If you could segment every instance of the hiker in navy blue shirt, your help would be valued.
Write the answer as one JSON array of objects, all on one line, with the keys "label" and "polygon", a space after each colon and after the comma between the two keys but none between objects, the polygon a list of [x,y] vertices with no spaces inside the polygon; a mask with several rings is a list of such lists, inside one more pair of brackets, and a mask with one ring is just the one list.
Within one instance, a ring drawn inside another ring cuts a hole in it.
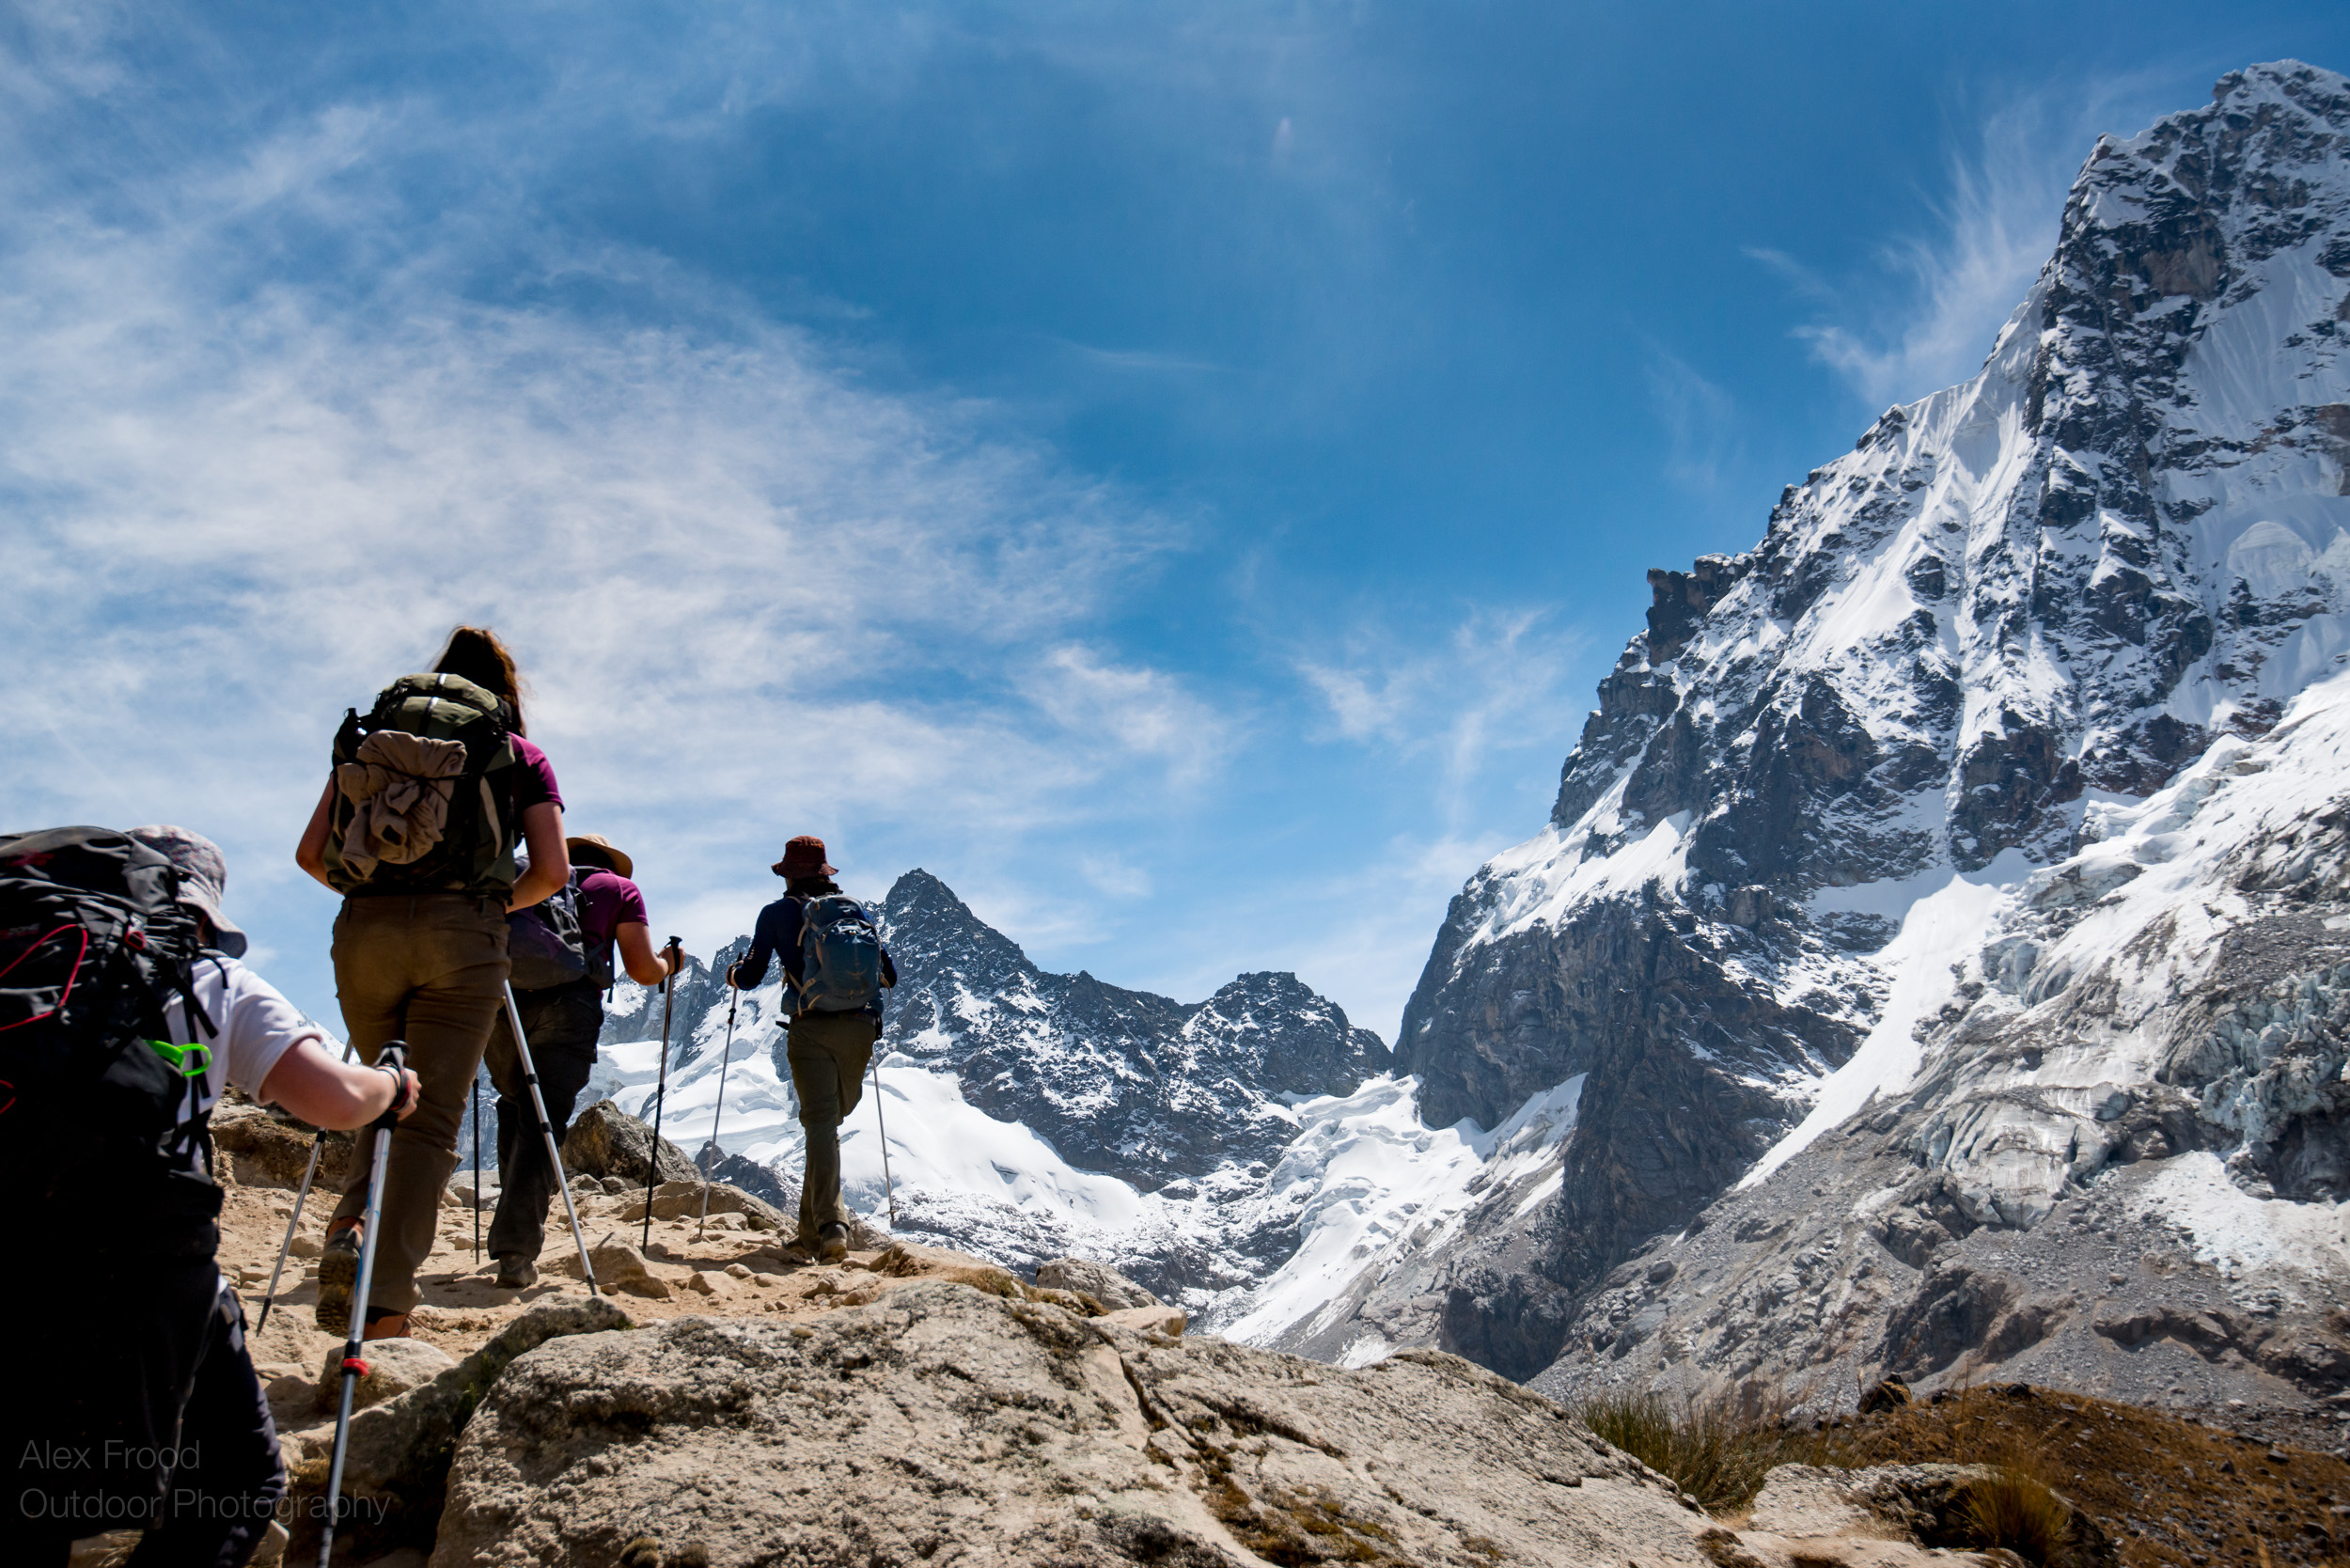
[{"label": "hiker in navy blue shirt", "polygon": [[[834,1262],[847,1256],[849,1215],[841,1200],[838,1126],[860,1102],[863,1080],[882,1029],[881,990],[896,983],[896,971],[869,914],[830,880],[836,874],[821,839],[805,835],[789,840],[784,856],[770,869],[786,880],[786,896],[761,909],[748,952],[728,973],[737,989],[753,989],[764,980],[770,956],[779,956],[786,975],[787,1058],[807,1141],[797,1245],[810,1255]],[[824,972],[808,973],[811,954]]]}]

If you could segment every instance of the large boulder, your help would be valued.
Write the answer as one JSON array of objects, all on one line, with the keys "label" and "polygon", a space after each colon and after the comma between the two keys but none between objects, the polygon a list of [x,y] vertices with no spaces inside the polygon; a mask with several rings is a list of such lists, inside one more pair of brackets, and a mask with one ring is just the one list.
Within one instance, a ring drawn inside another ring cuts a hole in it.
[{"label": "large boulder", "polygon": [[1176,1341],[1123,1331],[1042,1302],[928,1280],[805,1323],[691,1318],[549,1344],[509,1367],[461,1439],[432,1562],[435,1566],[613,1561],[641,1535],[714,1564],[918,1562],[1220,1565],[1240,1561],[1480,1564],[1619,1561],[1699,1566],[1701,1519],[1659,1479],[1592,1438],[1559,1407],[1452,1356],[1414,1352],[1354,1372],[1215,1341]]},{"label": "large boulder", "polygon": [[742,1154],[722,1154],[713,1158],[713,1146],[706,1146],[700,1160],[708,1177],[760,1198],[783,1214],[796,1214],[799,1201],[799,1186],[773,1167],[751,1160]]},{"label": "large boulder", "polygon": [[[646,1181],[649,1151],[655,1140],[650,1125],[621,1110],[613,1100],[600,1101],[573,1118],[561,1148],[564,1164],[569,1169],[599,1177],[616,1177],[637,1184]],[[662,1182],[693,1182],[699,1174],[683,1152],[666,1138],[659,1139],[658,1180]]]},{"label": "large boulder", "polygon": [[[459,1364],[439,1347],[409,1336],[367,1341],[361,1357],[367,1367],[353,1388],[353,1411],[371,1407],[428,1384]],[[327,1351],[318,1378],[315,1405],[322,1413],[334,1413],[339,1405],[345,1347],[338,1343]]]},{"label": "large boulder", "polygon": [[[365,1560],[391,1548],[431,1543],[441,1513],[445,1484],[457,1443],[488,1389],[514,1360],[557,1337],[627,1329],[632,1321],[606,1298],[536,1306],[508,1325],[488,1343],[428,1383],[354,1415],[350,1424],[342,1494],[353,1505],[337,1534],[338,1556],[349,1539],[353,1560]],[[290,1456],[288,1494],[294,1534],[290,1555],[294,1561],[314,1560],[332,1452],[327,1441],[302,1444],[300,1458]]]}]

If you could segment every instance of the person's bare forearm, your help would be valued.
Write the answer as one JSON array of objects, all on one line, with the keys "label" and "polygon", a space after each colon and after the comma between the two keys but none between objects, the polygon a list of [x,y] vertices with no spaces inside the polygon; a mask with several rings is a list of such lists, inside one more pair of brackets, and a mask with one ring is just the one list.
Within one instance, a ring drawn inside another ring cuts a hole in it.
[{"label": "person's bare forearm", "polygon": [[657,953],[652,947],[649,928],[638,922],[626,922],[617,928],[615,936],[624,970],[632,980],[642,985],[655,986],[682,966],[682,953],[673,949],[666,949]]},{"label": "person's bare forearm", "polygon": [[363,1126],[381,1117],[407,1084],[405,1116],[415,1105],[415,1074],[411,1071],[397,1078],[387,1070],[337,1060],[315,1036],[301,1040],[280,1058],[261,1086],[258,1097],[315,1126],[345,1130]]},{"label": "person's bare forearm", "polygon": [[523,814],[524,838],[531,864],[518,880],[507,904],[509,913],[535,905],[563,886],[570,877],[569,853],[564,840],[560,808],[548,801],[527,808]]},{"label": "person's bare forearm", "polygon": [[509,912],[521,910],[539,903],[561,888],[567,879],[565,874],[544,874],[535,863],[515,884],[508,907]]}]

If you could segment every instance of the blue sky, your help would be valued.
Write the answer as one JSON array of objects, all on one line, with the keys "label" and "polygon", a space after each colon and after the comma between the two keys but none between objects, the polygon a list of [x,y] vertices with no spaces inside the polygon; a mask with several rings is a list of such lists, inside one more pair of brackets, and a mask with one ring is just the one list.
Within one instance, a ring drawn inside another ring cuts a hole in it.
[{"label": "blue sky", "polygon": [[630,847],[660,926],[707,952],[776,890],[763,868],[791,832],[822,832],[860,893],[924,865],[1047,964],[1196,999],[1242,968],[1292,968],[1388,1037],[1451,893],[1482,857],[1538,830],[1595,684],[1647,604],[1642,571],[1754,543],[1773,499],[1882,411],[1970,374],[2051,245],[2065,186],[2095,138],[2203,102],[2220,71],[2279,56],[2350,65],[2342,7],[2135,5],[1917,7],[1517,6],[15,6],[0,17],[0,498],[12,585],[0,798],[7,824],[180,820],[220,838],[267,973],[331,1023],[330,898],[290,865],[339,712],[427,658],[454,619],[488,619],[519,645],[574,823]]}]

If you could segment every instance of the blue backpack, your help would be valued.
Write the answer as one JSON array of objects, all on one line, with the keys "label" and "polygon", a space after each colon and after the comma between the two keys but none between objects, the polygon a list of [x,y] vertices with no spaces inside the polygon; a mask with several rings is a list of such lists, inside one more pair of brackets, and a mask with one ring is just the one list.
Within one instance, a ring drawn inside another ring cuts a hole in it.
[{"label": "blue backpack", "polygon": [[833,894],[803,902],[802,972],[796,1011],[802,1013],[852,1011],[878,1001],[882,988],[882,946],[876,926],[861,903],[845,895]]}]

